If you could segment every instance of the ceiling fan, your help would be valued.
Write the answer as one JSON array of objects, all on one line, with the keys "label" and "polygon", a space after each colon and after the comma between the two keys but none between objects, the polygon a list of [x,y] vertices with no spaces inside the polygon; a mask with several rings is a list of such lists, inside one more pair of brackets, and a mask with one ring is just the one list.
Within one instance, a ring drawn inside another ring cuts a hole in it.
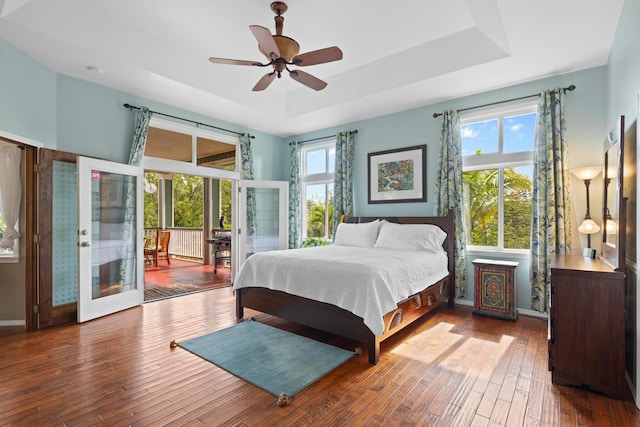
[{"label": "ceiling fan", "polygon": [[267,28],[253,24],[249,28],[258,42],[258,47],[261,53],[266,56],[268,62],[263,64],[256,61],[230,59],[210,57],[209,59],[212,63],[256,66],[262,67],[273,66],[273,71],[263,76],[251,90],[256,91],[261,91],[267,88],[277,75],[278,79],[285,69],[293,79],[317,91],[324,89],[327,83],[303,71],[289,69],[289,65],[306,66],[341,60],[343,56],[342,50],[335,46],[309,52],[298,55],[300,48],[299,44],[293,39],[282,35],[284,18],[282,14],[287,11],[287,5],[283,2],[276,1],[271,4],[271,10],[276,13],[275,20],[276,35],[272,35]]}]

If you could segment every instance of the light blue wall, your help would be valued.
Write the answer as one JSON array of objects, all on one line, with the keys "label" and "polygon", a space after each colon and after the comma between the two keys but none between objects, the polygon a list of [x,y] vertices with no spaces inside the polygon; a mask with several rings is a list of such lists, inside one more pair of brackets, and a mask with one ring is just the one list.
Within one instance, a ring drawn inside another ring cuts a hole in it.
[{"label": "light blue wall", "polygon": [[[354,171],[355,200],[354,205],[356,215],[432,215],[434,210],[435,184],[440,133],[441,119],[433,119],[431,114],[451,108],[460,109],[482,104],[533,94],[547,89],[575,84],[577,89],[567,94],[567,114],[568,132],[571,167],[587,166],[593,162],[591,148],[600,151],[603,138],[606,132],[606,67],[600,67],[583,71],[559,76],[472,96],[383,116],[287,138],[287,141],[312,139],[318,137],[334,134],[338,131],[357,129]],[[368,205],[367,200],[367,153],[420,144],[427,144],[427,202],[419,203],[378,204]]]},{"label": "light blue wall", "polygon": [[[567,132],[569,143],[570,167],[576,167],[594,165],[593,153],[601,153],[603,139],[608,127],[606,116],[606,66],[591,69],[536,81],[442,103],[431,105],[322,130],[287,139],[304,140],[334,134],[338,131],[357,129],[354,169],[354,204],[355,214],[360,216],[433,215],[441,120],[432,118],[433,113],[453,108],[458,109],[534,94],[546,89],[576,85],[576,90],[567,94],[566,100]],[[367,204],[367,153],[404,147],[427,144],[427,201],[419,203]],[[530,296],[529,265],[528,259],[491,254],[491,258],[519,261],[517,306],[522,309],[531,310]],[[465,300],[474,301],[473,282],[473,266],[470,262],[478,256],[469,256],[468,267],[468,290]],[[574,195],[576,199],[584,199],[583,188],[577,188]],[[486,258],[487,254],[480,256]]]},{"label": "light blue wall", "polygon": [[270,180],[281,180],[285,178],[284,166],[285,152],[281,139],[275,136],[195,113],[73,78],[58,75],[58,150],[93,156],[123,163],[128,161],[135,116],[135,113],[123,107],[125,103],[136,106],[146,105],[155,111],[204,123],[238,132],[248,132],[256,137],[251,143],[254,156],[254,167],[255,179]]},{"label": "light blue wall", "polygon": [[255,178],[265,180],[283,180],[287,176],[284,165],[286,157],[284,145],[279,137],[206,116],[56,73],[4,41],[0,40],[0,116],[0,131],[40,143],[45,147],[123,163],[128,160],[135,117],[135,113],[122,107],[125,102],[135,106],[146,105],[153,110],[239,132],[248,132],[255,136],[252,145],[255,162]]},{"label": "light blue wall", "polygon": [[56,74],[26,54],[0,39],[0,131],[19,136],[37,142],[50,148],[55,148],[56,134]]}]

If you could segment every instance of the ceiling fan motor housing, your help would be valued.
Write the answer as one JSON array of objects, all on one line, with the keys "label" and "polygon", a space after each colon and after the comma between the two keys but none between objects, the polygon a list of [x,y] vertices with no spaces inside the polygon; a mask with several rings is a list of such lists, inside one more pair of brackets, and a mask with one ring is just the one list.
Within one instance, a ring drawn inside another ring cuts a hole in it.
[{"label": "ceiling fan motor housing", "polygon": [[[288,62],[292,62],[292,59],[300,52],[300,47],[298,43],[293,39],[289,37],[280,35],[274,35],[273,38],[277,46],[280,53],[280,57]],[[271,57],[259,46],[260,51],[270,62]]]}]

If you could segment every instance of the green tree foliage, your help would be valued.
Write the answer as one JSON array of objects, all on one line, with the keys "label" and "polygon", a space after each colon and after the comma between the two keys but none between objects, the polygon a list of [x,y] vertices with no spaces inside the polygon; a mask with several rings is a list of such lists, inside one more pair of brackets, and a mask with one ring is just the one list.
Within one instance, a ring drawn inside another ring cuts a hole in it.
[{"label": "green tree foliage", "polygon": [[225,217],[225,225],[227,228],[231,228],[232,222],[232,181],[228,180],[220,180],[221,204],[221,215]]},{"label": "green tree foliage", "polygon": [[[498,212],[499,206],[498,169],[488,169],[486,170],[470,171],[463,173],[463,180],[465,195],[465,205],[468,233],[468,244],[482,246],[498,246]],[[530,247],[531,203],[532,182],[528,176],[516,172],[514,168],[504,168],[504,247],[514,249],[525,249]]]},{"label": "green tree foliage", "polygon": [[174,226],[178,227],[201,228],[203,225],[203,181],[202,177],[177,174],[173,177],[174,201]]},{"label": "green tree foliage", "polygon": [[[325,232],[326,210],[324,204],[311,200],[307,200],[307,237],[325,237]],[[329,212],[328,238],[331,238],[333,234],[332,223],[333,225],[333,199],[331,198],[328,206]]]},{"label": "green tree foliage", "polygon": [[158,212],[159,214],[159,189],[157,176],[153,173],[145,173],[145,179],[150,183],[156,186],[156,191],[152,193],[144,192],[144,212],[143,210],[144,224],[144,228],[157,228],[159,223]]}]

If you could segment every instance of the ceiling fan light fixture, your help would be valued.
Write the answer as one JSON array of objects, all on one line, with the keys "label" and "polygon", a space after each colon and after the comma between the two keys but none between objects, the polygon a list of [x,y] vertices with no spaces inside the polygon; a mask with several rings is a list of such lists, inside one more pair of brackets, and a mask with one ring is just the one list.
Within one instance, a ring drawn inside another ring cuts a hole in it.
[{"label": "ceiling fan light fixture", "polygon": [[342,51],[336,46],[321,49],[299,54],[300,47],[296,40],[282,35],[284,19],[282,15],[287,9],[287,5],[283,2],[278,1],[271,3],[271,10],[276,14],[275,19],[276,35],[272,35],[268,28],[257,25],[249,25],[250,29],[258,43],[258,50],[266,57],[268,62],[264,64],[253,61],[212,57],[208,58],[211,63],[264,67],[271,66],[274,71],[263,76],[254,87],[252,91],[262,91],[271,83],[276,75],[279,79],[283,71],[287,70],[293,79],[308,87],[317,91],[324,89],[327,83],[303,71],[291,70],[288,66],[308,66],[341,60],[343,56]]}]

